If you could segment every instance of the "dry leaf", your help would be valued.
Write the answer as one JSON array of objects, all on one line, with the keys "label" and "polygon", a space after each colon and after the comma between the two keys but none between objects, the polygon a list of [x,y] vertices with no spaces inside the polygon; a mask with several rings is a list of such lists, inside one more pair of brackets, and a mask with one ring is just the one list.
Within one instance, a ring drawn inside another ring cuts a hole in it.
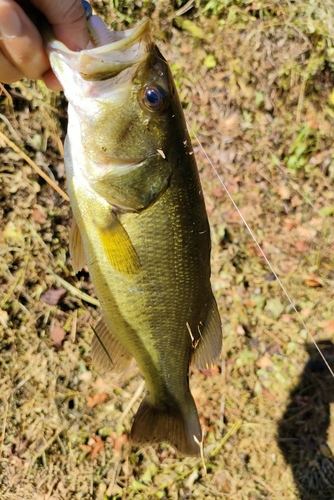
[{"label": "dry leaf", "polygon": [[277,190],[277,191],[279,195],[283,200],[287,200],[290,199],[291,195],[290,189],[286,186],[285,185],[281,185]]},{"label": "dry leaf", "polygon": [[317,280],[313,278],[311,279],[306,279],[305,282],[308,286],[313,287],[321,287],[322,285],[322,283],[321,283]]},{"label": "dry leaf", "polygon": [[66,334],[65,330],[60,327],[56,326],[54,326],[50,333],[50,338],[55,346],[56,347],[59,349],[63,348],[62,347],[62,342],[64,339],[66,335]]},{"label": "dry leaf", "polygon": [[328,334],[330,335],[334,334],[334,319],[331,319],[331,320],[323,322],[322,325]]},{"label": "dry leaf", "polygon": [[90,457],[92,460],[96,458],[98,454],[104,450],[104,442],[101,438],[100,436],[94,436],[95,443],[92,447],[92,451],[91,452]]},{"label": "dry leaf", "polygon": [[284,219],[284,229],[287,231],[289,231],[294,227],[295,221],[287,217],[287,218]]},{"label": "dry leaf", "polygon": [[88,407],[91,408],[103,402],[107,399],[107,394],[103,392],[104,393],[99,393],[92,397],[91,396],[87,396],[86,398]]},{"label": "dry leaf", "polygon": [[261,358],[256,361],[256,366],[262,369],[264,369],[269,368],[273,366],[273,363],[269,354],[267,353],[265,353]]},{"label": "dry leaf", "polygon": [[60,299],[66,294],[66,290],[64,288],[60,288],[58,289],[50,289],[43,293],[40,297],[41,301],[42,301],[47,304],[53,306],[57,305]]},{"label": "dry leaf", "polygon": [[206,369],[200,369],[199,372],[206,377],[210,377],[215,375],[219,373],[219,367],[216,365],[214,365]]},{"label": "dry leaf", "polygon": [[309,247],[305,241],[301,240],[300,240],[296,242],[295,246],[297,251],[302,253],[306,253],[309,249]]},{"label": "dry leaf", "polygon": [[43,223],[47,221],[46,216],[45,210],[41,206],[37,205],[33,208],[33,217],[35,221],[39,223]]},{"label": "dry leaf", "polygon": [[129,439],[127,434],[122,434],[124,435],[114,437],[114,443],[113,447],[115,450],[120,452],[123,446]]},{"label": "dry leaf", "polygon": [[92,460],[96,458],[99,453],[104,450],[104,442],[99,435],[93,435],[89,440],[89,444],[81,444],[80,447],[83,451],[90,453],[90,457]]},{"label": "dry leaf", "polygon": [[292,207],[296,207],[302,205],[302,200],[296,195],[292,197],[291,201],[291,205]]}]

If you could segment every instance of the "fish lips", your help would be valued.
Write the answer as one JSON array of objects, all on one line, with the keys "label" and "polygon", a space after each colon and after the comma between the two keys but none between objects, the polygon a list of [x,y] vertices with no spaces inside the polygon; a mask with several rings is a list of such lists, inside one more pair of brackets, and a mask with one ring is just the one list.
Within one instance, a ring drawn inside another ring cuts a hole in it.
[{"label": "fish lips", "polygon": [[59,75],[61,81],[61,75],[64,64],[80,75],[83,80],[90,81],[102,81],[114,78],[124,71],[145,61],[149,54],[153,44],[151,37],[151,24],[149,19],[144,18],[135,28],[119,32],[108,30],[108,38],[112,42],[96,47],[83,50],[78,52],[70,50],[61,42],[57,40],[48,41],[46,47],[49,54],[51,65],[57,76]]}]

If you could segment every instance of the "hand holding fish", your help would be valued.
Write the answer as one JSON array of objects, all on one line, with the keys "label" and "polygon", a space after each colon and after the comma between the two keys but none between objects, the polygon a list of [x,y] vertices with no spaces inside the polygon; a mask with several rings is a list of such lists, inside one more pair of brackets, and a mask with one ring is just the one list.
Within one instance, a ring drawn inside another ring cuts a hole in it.
[{"label": "hand holding fish", "polygon": [[24,77],[31,79],[39,79],[43,78],[48,87],[55,90],[61,89],[61,86],[50,68],[49,59],[45,50],[42,38],[37,28],[28,16],[34,7],[44,14],[51,25],[56,38],[61,41],[72,50],[86,48],[89,38],[85,15],[81,0],[60,0],[54,3],[47,0],[0,0],[0,82],[5,83],[12,83]]}]

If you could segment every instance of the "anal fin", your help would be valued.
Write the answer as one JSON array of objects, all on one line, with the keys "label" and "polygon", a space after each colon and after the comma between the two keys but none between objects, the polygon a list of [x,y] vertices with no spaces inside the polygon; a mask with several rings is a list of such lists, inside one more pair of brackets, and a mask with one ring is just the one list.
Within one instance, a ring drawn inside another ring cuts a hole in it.
[{"label": "anal fin", "polygon": [[84,251],[83,243],[80,231],[76,222],[73,217],[69,238],[69,250],[73,269],[75,273],[77,273],[82,270],[86,263],[86,259]]},{"label": "anal fin", "polygon": [[120,373],[127,369],[132,359],[131,355],[110,329],[103,316],[98,322],[94,330],[94,336],[92,340],[91,351],[92,360],[97,367],[104,372],[113,371]]},{"label": "anal fin", "polygon": [[192,365],[197,369],[206,369],[216,363],[219,359],[222,347],[222,328],[220,316],[215,298],[212,295],[212,300],[203,330],[200,335],[198,343],[192,355]]}]

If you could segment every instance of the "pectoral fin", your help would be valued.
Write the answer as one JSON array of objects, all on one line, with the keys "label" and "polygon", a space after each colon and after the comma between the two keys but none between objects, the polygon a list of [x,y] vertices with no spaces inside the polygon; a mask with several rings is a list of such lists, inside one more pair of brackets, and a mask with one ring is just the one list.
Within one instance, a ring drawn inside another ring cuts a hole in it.
[{"label": "pectoral fin", "polygon": [[193,353],[192,362],[195,369],[206,369],[218,361],[221,353],[222,343],[222,329],[220,317],[216,301],[214,297],[212,297],[212,301],[203,330],[198,343]]},{"label": "pectoral fin", "polygon": [[80,231],[76,222],[73,217],[70,231],[69,242],[69,250],[73,269],[75,273],[77,273],[82,270],[86,263],[86,259],[82,240]]},{"label": "pectoral fin", "polygon": [[91,351],[92,360],[99,370],[103,372],[114,371],[120,373],[127,369],[132,359],[131,355],[115,336],[106,323],[104,318],[102,317],[97,324],[94,330],[94,336],[92,340]]},{"label": "pectoral fin", "polygon": [[140,268],[140,262],[137,253],[128,234],[123,226],[114,213],[111,213],[107,223],[102,225],[97,224],[100,238],[107,257],[112,267],[118,271],[128,274],[134,274],[138,272]]}]

